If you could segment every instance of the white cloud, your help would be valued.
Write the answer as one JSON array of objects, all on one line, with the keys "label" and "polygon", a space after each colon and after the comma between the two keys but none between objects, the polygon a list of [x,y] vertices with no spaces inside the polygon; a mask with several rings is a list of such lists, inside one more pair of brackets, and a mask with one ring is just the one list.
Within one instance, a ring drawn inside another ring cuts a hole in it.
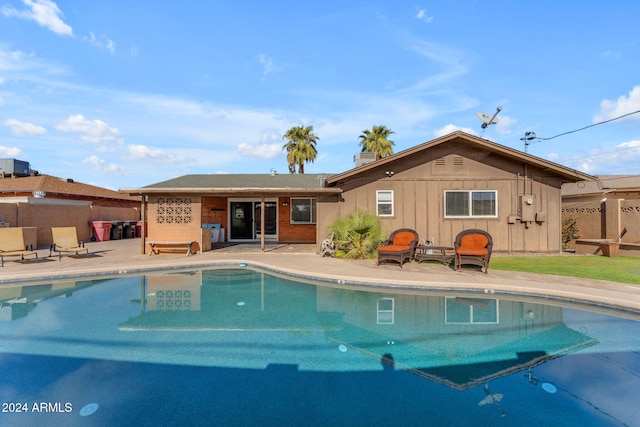
[{"label": "white cloud", "polygon": [[457,126],[452,124],[448,124],[448,125],[434,131],[433,133],[435,137],[440,137],[459,130],[472,135],[477,135],[476,131],[470,128],[466,128]]},{"label": "white cloud", "polygon": [[123,171],[123,168],[114,163],[108,163],[104,160],[94,155],[91,156],[81,161],[82,164],[86,164],[91,166],[93,170],[107,173],[114,172],[119,172]]},{"label": "white cloud", "polygon": [[279,144],[265,144],[255,145],[243,143],[239,143],[237,147],[239,153],[244,156],[250,157],[254,157],[266,159],[274,158],[282,154],[282,146]]},{"label": "white cloud", "polygon": [[0,157],[3,157],[14,158],[22,156],[23,154],[22,150],[16,147],[12,147],[0,146]]},{"label": "white cloud", "polygon": [[98,120],[86,120],[83,115],[75,115],[68,118],[61,124],[55,128],[63,132],[69,132],[78,134],[83,141],[95,143],[101,143],[115,141],[120,133],[117,128],[109,127],[105,122]]},{"label": "white cloud", "polygon": [[263,68],[263,76],[265,76],[271,73],[279,71],[280,69],[279,67],[275,66],[272,59],[268,57],[268,56],[264,54],[260,54],[258,60],[259,63],[262,64]]},{"label": "white cloud", "polygon": [[640,160],[640,140],[633,140],[616,145],[614,148],[605,149],[599,148],[592,149],[585,153],[578,155],[572,155],[561,163],[589,173],[602,174],[609,174],[613,171],[618,174],[633,174],[637,173],[637,165]]},{"label": "white cloud", "polygon": [[128,145],[127,149],[133,160],[146,160],[159,163],[182,163],[186,161],[185,157],[180,155],[174,154],[162,149],[153,148],[143,145]]},{"label": "white cloud", "polygon": [[34,20],[40,25],[47,28],[57,34],[64,36],[73,36],[72,28],[62,20],[63,14],[56,4],[50,0],[21,0],[28,9],[20,11],[14,8],[8,6],[4,6],[1,11],[4,16],[11,17],[16,17],[29,20]]},{"label": "white cloud", "polygon": [[47,134],[46,128],[25,122],[22,122],[15,119],[8,119],[4,122],[4,126],[9,127],[14,135],[19,136],[33,136]]},{"label": "white cloud", "polygon": [[0,97],[0,105],[1,107],[4,103],[4,99],[3,101],[2,97]]},{"label": "white cloud", "polygon": [[414,39],[409,47],[413,51],[437,64],[441,70],[420,80],[414,85],[406,90],[411,92],[418,91],[423,91],[435,87],[439,87],[446,83],[457,79],[468,73],[468,66],[466,63],[471,59],[470,55],[439,44],[430,42],[425,40]]},{"label": "white cloud", "polygon": [[494,125],[497,133],[503,135],[508,135],[512,133],[512,129],[514,125],[515,125],[517,121],[508,116],[499,117],[498,123]]},{"label": "white cloud", "polygon": [[415,17],[416,18],[429,24],[433,22],[434,18],[435,17],[427,15],[427,13],[425,9],[418,9],[417,13]]},{"label": "white cloud", "polygon": [[104,35],[98,40],[93,32],[91,32],[89,37],[84,36],[80,39],[87,42],[96,47],[103,49],[108,49],[111,54],[115,54],[115,43]]},{"label": "white cloud", "polygon": [[[640,110],[640,86],[635,86],[629,93],[629,97],[621,96],[615,101],[609,100],[603,100],[601,103],[600,113],[595,116],[593,120],[597,123],[602,121],[611,119]],[[640,120],[640,115],[630,116],[635,118]]]}]

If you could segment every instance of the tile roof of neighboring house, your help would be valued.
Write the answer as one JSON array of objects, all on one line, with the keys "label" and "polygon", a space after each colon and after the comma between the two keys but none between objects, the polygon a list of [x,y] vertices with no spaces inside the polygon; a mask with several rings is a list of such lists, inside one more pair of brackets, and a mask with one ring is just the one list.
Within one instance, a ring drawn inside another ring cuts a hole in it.
[{"label": "tile roof of neighboring house", "polygon": [[333,192],[337,190],[324,188],[324,180],[331,174],[206,174],[193,174],[179,177],[140,188],[134,189],[123,189],[119,191],[131,194],[145,194],[167,192],[167,191],[211,193],[236,192],[276,193],[297,192],[319,193],[326,192]]},{"label": "tile roof of neighboring house", "polygon": [[335,185],[340,181],[351,177],[367,170],[388,164],[431,148],[455,140],[475,145],[489,151],[494,152],[502,156],[526,163],[547,170],[551,170],[568,182],[573,182],[585,180],[594,180],[593,176],[584,173],[538,157],[528,154],[516,149],[501,145],[489,140],[485,139],[459,131],[457,131],[405,150],[384,158],[333,176],[327,179],[328,185]]},{"label": "tile roof of neighboring house", "polygon": [[604,175],[600,176],[596,176],[596,181],[589,181],[574,183],[567,183],[562,186],[562,197],[575,197],[591,195],[601,195],[609,193],[635,191],[640,191],[640,175]]},{"label": "tile roof of neighboring house", "polygon": [[49,196],[54,197],[54,195],[75,196],[80,196],[88,198],[96,198],[122,200],[139,200],[139,198],[130,196],[111,190],[58,177],[47,175],[32,176],[15,178],[0,178],[0,194],[7,196],[12,196],[17,193],[31,193],[36,190],[43,191]]}]

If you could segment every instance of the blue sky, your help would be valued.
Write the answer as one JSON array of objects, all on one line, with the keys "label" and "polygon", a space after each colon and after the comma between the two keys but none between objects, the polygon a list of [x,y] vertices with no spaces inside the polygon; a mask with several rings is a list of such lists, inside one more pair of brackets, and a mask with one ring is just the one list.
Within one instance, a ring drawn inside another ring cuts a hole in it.
[{"label": "blue sky", "polygon": [[[190,173],[269,173],[271,168],[287,174],[282,135],[294,125],[312,125],[319,138],[317,161],[304,167],[307,173],[337,173],[353,168],[360,133],[376,124],[392,128],[396,153],[458,129],[522,150],[525,131],[545,139],[640,110],[640,40],[636,31],[640,3],[625,0],[599,1],[424,1],[225,2],[0,0],[0,158],[18,158],[43,173],[114,189],[138,187]],[[631,116],[548,140],[533,140],[527,152],[591,174],[640,174],[640,113]],[[493,114],[500,105],[499,123],[482,130],[476,111]]]}]

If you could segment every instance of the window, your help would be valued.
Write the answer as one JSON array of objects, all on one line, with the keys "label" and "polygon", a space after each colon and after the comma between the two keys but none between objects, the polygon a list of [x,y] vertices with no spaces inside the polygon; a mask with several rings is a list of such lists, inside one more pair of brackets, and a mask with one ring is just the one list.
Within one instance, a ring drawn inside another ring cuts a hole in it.
[{"label": "window", "polygon": [[394,324],[394,298],[380,298],[377,302],[377,324]]},{"label": "window", "polygon": [[291,215],[290,224],[316,224],[316,199],[312,198],[291,198]]},{"label": "window", "polygon": [[376,196],[377,212],[378,216],[393,216],[393,190],[376,190]]},{"label": "window", "polygon": [[493,190],[485,191],[468,191],[445,191],[445,217],[449,218],[454,217],[497,217],[497,191]]},{"label": "window", "polygon": [[499,323],[498,314],[498,300],[492,299],[485,299],[445,297],[446,305],[445,320],[447,324],[495,324]]}]

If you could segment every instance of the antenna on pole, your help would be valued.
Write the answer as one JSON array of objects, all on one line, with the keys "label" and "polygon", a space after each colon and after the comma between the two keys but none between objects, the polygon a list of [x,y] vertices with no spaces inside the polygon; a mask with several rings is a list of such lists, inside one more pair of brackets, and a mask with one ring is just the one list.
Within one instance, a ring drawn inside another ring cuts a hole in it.
[{"label": "antenna on pole", "polygon": [[502,109],[502,107],[498,105],[496,112],[491,116],[487,114],[480,112],[476,112],[476,116],[484,123],[480,126],[483,130],[487,128],[489,124],[496,124],[500,121],[497,117],[497,116]]},{"label": "antenna on pole", "polygon": [[524,138],[520,138],[521,141],[524,141],[524,150],[526,154],[528,151],[528,147],[530,144],[529,140],[530,141],[536,139],[537,139],[536,133],[531,131],[527,131],[529,132],[525,132]]}]

